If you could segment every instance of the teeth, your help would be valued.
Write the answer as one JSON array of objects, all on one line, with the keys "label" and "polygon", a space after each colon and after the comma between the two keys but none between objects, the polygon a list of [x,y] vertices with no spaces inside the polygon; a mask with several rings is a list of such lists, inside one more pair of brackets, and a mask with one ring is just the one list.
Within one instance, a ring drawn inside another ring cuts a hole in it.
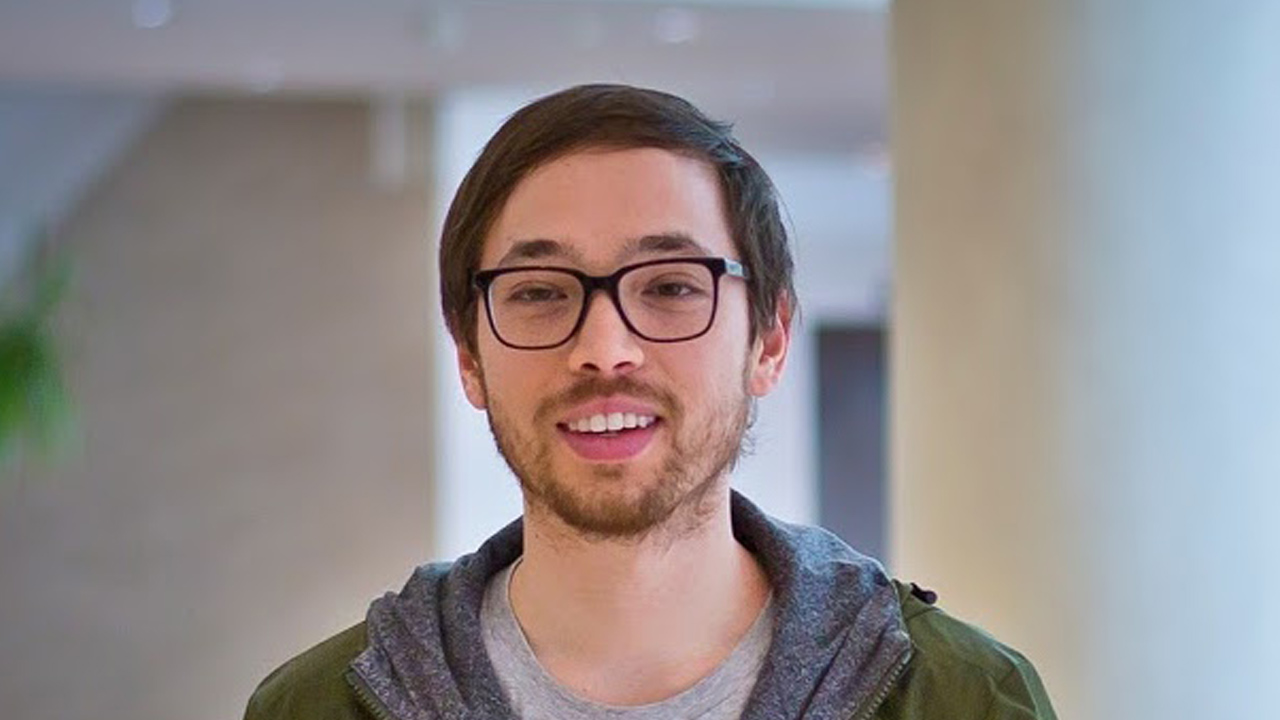
[{"label": "teeth", "polygon": [[599,414],[565,423],[570,431],[584,433],[592,433],[615,432],[622,429],[641,428],[646,428],[655,422],[656,418],[652,416],[627,413],[615,412],[607,415]]}]

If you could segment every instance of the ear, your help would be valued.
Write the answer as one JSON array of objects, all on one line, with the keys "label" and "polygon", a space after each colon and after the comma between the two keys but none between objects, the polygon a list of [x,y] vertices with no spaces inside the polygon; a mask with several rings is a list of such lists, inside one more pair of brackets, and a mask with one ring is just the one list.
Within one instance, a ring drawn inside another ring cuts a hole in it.
[{"label": "ear", "polygon": [[457,362],[465,395],[470,403],[478,410],[484,410],[487,406],[487,396],[484,385],[483,374],[478,357],[466,348],[460,341],[457,346]]},{"label": "ear", "polygon": [[747,389],[752,396],[763,397],[773,390],[780,380],[784,368],[791,337],[792,309],[789,301],[784,297],[780,297],[772,326],[761,331],[753,345],[747,385]]}]

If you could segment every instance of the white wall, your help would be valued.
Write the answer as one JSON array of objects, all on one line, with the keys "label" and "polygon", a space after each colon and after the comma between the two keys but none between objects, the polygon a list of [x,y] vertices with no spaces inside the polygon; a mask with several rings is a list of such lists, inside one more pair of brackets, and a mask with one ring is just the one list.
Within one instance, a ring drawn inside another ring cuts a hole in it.
[{"label": "white wall", "polygon": [[936,589],[949,610],[985,627],[1035,660],[1061,717],[1099,720],[1275,717],[1280,673],[1280,522],[1280,73],[1280,4],[1187,0],[1175,3],[1012,3],[997,1],[898,0],[893,7],[897,281],[894,312],[892,445],[895,564]]},{"label": "white wall", "polygon": [[384,189],[367,183],[369,116],[361,102],[199,100],[176,104],[70,216],[59,237],[77,270],[58,333],[84,441],[56,464],[0,474],[0,684],[6,720],[130,718],[136,720],[221,720],[240,716],[254,684],[285,659],[362,618],[371,598],[400,586],[428,551],[431,438],[430,415],[424,186]]},{"label": "white wall", "polygon": [[40,231],[52,229],[80,201],[86,190],[126,152],[133,142],[153,123],[165,103],[154,95],[134,96],[12,88],[0,91],[0,287],[17,271],[28,245]]}]

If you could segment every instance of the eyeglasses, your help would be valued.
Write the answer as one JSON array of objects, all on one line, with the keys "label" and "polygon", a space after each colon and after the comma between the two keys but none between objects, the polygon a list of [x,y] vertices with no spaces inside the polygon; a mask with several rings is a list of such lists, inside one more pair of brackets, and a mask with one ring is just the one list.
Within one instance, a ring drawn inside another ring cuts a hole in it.
[{"label": "eyeglasses", "polygon": [[727,258],[682,258],[654,260],[625,266],[607,276],[593,276],[568,267],[526,266],[485,270],[474,273],[473,284],[484,297],[489,324],[498,340],[512,349],[537,350],[559,347],[573,337],[585,321],[590,298],[597,289],[606,292],[629,331],[650,342],[671,343],[694,339],[706,333],[712,325],[718,304],[719,278],[724,275],[745,279],[749,276],[741,263]]}]

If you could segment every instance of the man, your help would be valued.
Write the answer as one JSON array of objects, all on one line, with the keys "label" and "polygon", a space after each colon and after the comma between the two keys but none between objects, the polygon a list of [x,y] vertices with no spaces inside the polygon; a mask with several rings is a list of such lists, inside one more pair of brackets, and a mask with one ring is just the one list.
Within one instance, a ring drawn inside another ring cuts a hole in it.
[{"label": "man", "polygon": [[674,95],[621,86],[593,85],[551,94],[516,113],[491,140],[461,185],[445,222],[440,253],[443,305],[467,398],[487,415],[495,440],[523,490],[524,515],[468,557],[418,569],[401,592],[374,601],[362,623],[288,662],[264,681],[249,702],[249,720],[391,718],[406,720],[446,718],[839,718],[1053,719],[1054,713],[1034,669],[1021,655],[932,607],[932,594],[890,581],[880,566],[823,531],[774,521],[729,487],[755,401],[775,388],[785,364],[796,305],[790,251],[772,185],[755,160],[719,125]]}]

